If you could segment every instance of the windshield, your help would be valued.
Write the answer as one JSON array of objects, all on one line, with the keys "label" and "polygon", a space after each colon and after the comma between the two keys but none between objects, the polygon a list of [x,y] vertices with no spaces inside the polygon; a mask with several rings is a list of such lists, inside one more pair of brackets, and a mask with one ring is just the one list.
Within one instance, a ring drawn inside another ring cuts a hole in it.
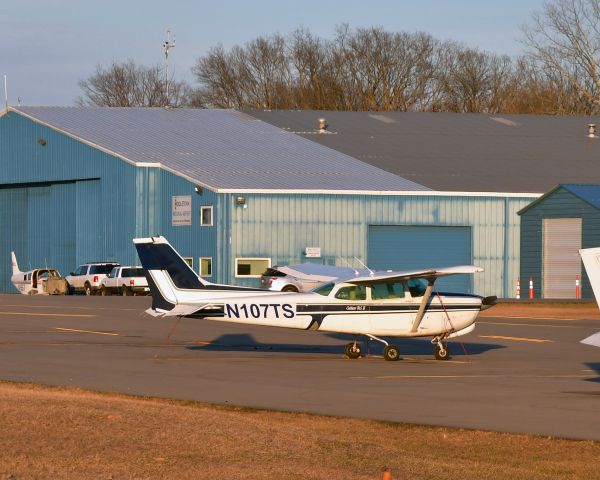
[{"label": "windshield", "polygon": [[423,296],[425,292],[427,287],[427,283],[424,279],[414,278],[409,280],[408,281],[408,288],[412,297],[419,297]]},{"label": "windshield", "polygon": [[335,285],[335,283],[331,282],[324,284],[312,290],[312,292],[316,293],[323,296],[328,296],[331,292],[333,289]]}]

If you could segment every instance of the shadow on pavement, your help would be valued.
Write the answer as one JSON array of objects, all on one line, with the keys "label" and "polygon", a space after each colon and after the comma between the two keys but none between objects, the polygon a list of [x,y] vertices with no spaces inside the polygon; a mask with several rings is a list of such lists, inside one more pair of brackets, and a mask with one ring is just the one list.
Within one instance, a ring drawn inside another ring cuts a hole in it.
[{"label": "shadow on pavement", "polygon": [[596,375],[596,377],[592,378],[588,378],[584,380],[590,382],[600,383],[600,362],[591,362],[585,364],[588,368],[594,371]]},{"label": "shadow on pavement", "polygon": [[[241,351],[250,351],[254,350],[261,351],[297,353],[315,352],[322,353],[343,354],[345,343],[353,341],[354,337],[350,335],[334,334],[326,334],[327,337],[341,340],[340,344],[336,344],[262,343],[249,334],[224,334],[209,342],[185,347],[190,350]],[[387,338],[385,339],[398,346],[402,355],[433,355],[434,347],[427,339],[393,339]],[[504,346],[496,344],[466,343],[461,343],[454,341],[449,341],[449,346],[452,356],[478,355],[494,349],[505,348]],[[379,342],[369,340],[368,345],[362,340],[358,342],[363,346],[363,352],[378,355],[382,355],[383,345]]]}]

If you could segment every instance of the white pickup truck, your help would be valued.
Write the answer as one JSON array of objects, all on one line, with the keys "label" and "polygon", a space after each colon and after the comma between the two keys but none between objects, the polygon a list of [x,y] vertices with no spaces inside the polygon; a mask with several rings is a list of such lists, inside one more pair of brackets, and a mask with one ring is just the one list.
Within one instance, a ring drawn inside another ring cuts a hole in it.
[{"label": "white pickup truck", "polygon": [[142,267],[134,266],[115,266],[112,270],[101,282],[101,295],[105,296],[115,294],[119,294],[124,296],[128,296],[140,294],[144,295],[149,293],[149,287]]}]

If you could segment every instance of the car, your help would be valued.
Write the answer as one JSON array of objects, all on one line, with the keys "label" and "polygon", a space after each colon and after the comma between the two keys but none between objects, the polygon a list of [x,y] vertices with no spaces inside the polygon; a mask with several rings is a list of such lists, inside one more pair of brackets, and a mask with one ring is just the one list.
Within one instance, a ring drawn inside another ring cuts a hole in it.
[{"label": "car", "polygon": [[142,267],[136,266],[118,266],[113,268],[109,274],[101,282],[101,292],[102,296],[117,294],[128,296],[140,294],[149,294],[150,290]]},{"label": "car", "polygon": [[90,262],[79,266],[76,270],[69,275],[65,277],[68,284],[68,292],[71,294],[84,292],[87,295],[94,295],[100,291],[102,279],[106,277],[111,272],[114,267],[120,266],[120,264],[113,262]]},{"label": "car", "polygon": [[272,291],[291,292],[308,292],[326,283],[331,282],[339,278],[350,278],[357,275],[359,271],[352,268],[313,264],[301,264],[289,266],[275,266],[267,269],[262,275],[260,279],[261,288],[267,289]]}]

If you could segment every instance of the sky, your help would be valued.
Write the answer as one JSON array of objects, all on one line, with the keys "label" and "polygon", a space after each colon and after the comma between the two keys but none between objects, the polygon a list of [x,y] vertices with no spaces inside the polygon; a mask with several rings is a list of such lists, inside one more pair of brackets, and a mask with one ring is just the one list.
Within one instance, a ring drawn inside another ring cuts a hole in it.
[{"label": "sky", "polygon": [[226,48],[249,41],[258,36],[276,33],[287,34],[302,26],[320,37],[331,38],[337,25],[348,23],[352,28],[378,26],[390,31],[424,31],[441,40],[455,40],[471,47],[514,56],[521,52],[521,27],[529,22],[532,13],[542,8],[544,0],[394,0],[309,0],[297,1],[275,0],[161,0],[1,0],[0,5],[0,76],[7,75],[9,104],[16,105],[19,97],[24,105],[73,105],[81,93],[77,82],[90,76],[97,65],[105,66],[130,59],[140,64],[153,65],[164,60],[162,47],[168,27],[174,33],[176,47],[170,51],[169,62],[176,79],[195,83],[191,69],[197,59],[211,47],[221,44]]}]

